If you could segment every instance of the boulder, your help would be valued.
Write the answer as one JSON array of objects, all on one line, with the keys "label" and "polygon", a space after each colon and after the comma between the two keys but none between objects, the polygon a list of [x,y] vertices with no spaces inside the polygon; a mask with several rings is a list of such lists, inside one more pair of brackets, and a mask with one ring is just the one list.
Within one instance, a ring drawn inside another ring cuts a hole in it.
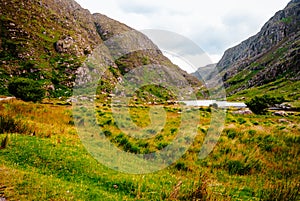
[{"label": "boulder", "polygon": [[291,123],[286,119],[279,119],[278,122],[281,123]]},{"label": "boulder", "polygon": [[273,115],[278,116],[288,116],[288,114],[284,111],[277,111],[273,113]]},{"label": "boulder", "polygon": [[254,113],[250,110],[248,109],[245,110],[242,110],[234,111],[233,114],[237,114],[246,115],[250,115]]},{"label": "boulder", "polygon": [[64,53],[68,51],[74,43],[75,42],[73,38],[69,36],[65,37],[65,39],[59,40],[56,42],[55,47],[56,51],[60,53]]}]

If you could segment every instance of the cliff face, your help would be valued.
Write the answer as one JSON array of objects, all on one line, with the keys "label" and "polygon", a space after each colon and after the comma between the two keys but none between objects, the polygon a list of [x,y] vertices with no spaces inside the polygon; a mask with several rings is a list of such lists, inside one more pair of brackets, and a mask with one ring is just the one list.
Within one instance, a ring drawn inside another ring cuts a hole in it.
[{"label": "cliff face", "polygon": [[[170,62],[146,36],[143,36],[143,42],[151,45],[155,49],[131,52],[116,59],[113,57],[114,51],[111,46],[106,46],[106,41],[115,36],[134,30],[123,24],[100,14],[92,14],[83,8],[73,0],[29,0],[25,1],[9,0],[0,0],[0,11],[1,15],[0,24],[0,94],[7,94],[7,85],[12,78],[17,77],[27,77],[41,82],[48,91],[51,96],[55,97],[71,95],[72,88],[74,85],[76,74],[84,75],[88,73],[84,67],[84,62],[100,44],[103,47],[98,58],[101,66],[102,64],[107,71],[101,81],[102,85],[100,93],[110,93],[113,86],[117,81],[121,77],[129,71],[137,66],[145,64],[158,64],[167,65],[171,70],[183,74],[191,84],[196,86],[200,84],[198,80],[186,73]],[[88,82],[88,76],[81,82]],[[127,41],[129,45],[133,41]]]},{"label": "cliff face", "polygon": [[[223,79],[224,84],[227,90],[228,94],[233,94],[245,89],[266,84],[283,78],[296,81],[300,79],[300,0],[292,0],[283,10],[279,11],[264,25],[259,33],[242,42],[241,44],[227,50],[220,61],[218,62],[217,66]],[[214,75],[210,75],[211,79],[213,79]]]},{"label": "cliff face", "polygon": [[93,48],[102,41],[94,26],[93,16],[88,11],[81,8],[76,2],[72,1],[47,0],[39,1],[35,0],[21,1],[11,0],[13,1],[1,0],[0,3],[1,20],[0,27],[0,73],[0,83],[1,81],[0,94],[7,94],[7,84],[9,80],[15,77],[27,77],[35,80],[39,80],[49,91],[54,96],[60,96],[64,94],[70,95],[70,88],[72,87],[76,69],[79,67],[88,54],[90,54]]},{"label": "cliff face", "polygon": [[240,44],[236,46],[225,51],[224,55],[217,65],[221,71],[222,70],[229,67],[230,68],[238,62],[242,63],[244,61],[252,60],[259,56],[264,54],[272,49],[272,48],[290,37],[295,36],[300,28],[299,24],[300,20],[300,7],[299,0],[292,0],[285,9],[277,12],[262,28],[260,32],[256,35],[251,37]]}]

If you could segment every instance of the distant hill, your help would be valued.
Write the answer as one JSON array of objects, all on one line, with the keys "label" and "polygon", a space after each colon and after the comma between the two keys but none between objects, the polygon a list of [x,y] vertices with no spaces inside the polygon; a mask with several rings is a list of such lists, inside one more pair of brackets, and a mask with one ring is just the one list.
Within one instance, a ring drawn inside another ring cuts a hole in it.
[{"label": "distant hill", "polygon": [[[265,90],[261,90],[261,93],[264,93],[271,89],[272,93],[280,93],[287,96],[292,99],[299,99],[298,95],[293,90],[298,88],[300,77],[300,0],[293,0],[282,10],[277,12],[262,28],[260,32],[236,46],[226,50],[221,60],[218,62],[217,67],[222,78],[228,95],[239,94],[247,94],[250,89],[256,90],[256,93],[260,93],[257,87],[262,88],[265,86]],[[212,81],[215,75],[209,75],[210,81]]]},{"label": "distant hill", "polygon": [[[82,69],[85,59],[100,45],[105,46],[105,41],[115,36],[134,30],[126,25],[100,14],[92,14],[87,10],[82,8],[79,4],[72,0],[45,0],[41,1],[37,0],[20,1],[12,0],[0,0],[0,6],[1,20],[0,27],[0,95],[8,95],[7,86],[10,80],[16,77],[25,77],[40,81],[51,97],[71,96],[76,74],[88,73]],[[175,65],[167,58],[160,51],[147,37],[138,32],[135,32],[142,38],[143,42],[148,44],[154,49],[132,52],[116,59],[113,56],[115,50],[108,46],[104,48],[99,56],[99,65],[105,66],[106,71],[100,83],[99,94],[107,94],[111,93],[113,87],[119,78],[135,67],[147,64],[160,64],[169,67],[172,71],[180,73],[190,82],[192,86],[200,86],[201,84],[196,78],[188,74]],[[134,41],[126,41],[130,44]],[[89,82],[88,78],[84,82]]]}]

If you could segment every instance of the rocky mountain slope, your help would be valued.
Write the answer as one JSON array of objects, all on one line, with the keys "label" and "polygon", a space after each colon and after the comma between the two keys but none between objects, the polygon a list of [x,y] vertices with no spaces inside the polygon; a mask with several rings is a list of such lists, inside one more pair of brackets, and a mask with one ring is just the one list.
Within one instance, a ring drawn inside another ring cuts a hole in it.
[{"label": "rocky mountain slope", "polygon": [[[217,67],[223,79],[226,88],[229,95],[235,94],[240,91],[254,87],[262,86],[269,83],[280,80],[287,83],[299,81],[300,77],[300,0],[293,0],[282,10],[277,12],[262,28],[260,32],[244,41],[240,44],[227,50],[220,61],[218,62]],[[210,80],[212,81],[215,75],[209,75]],[[202,68],[197,72],[201,74]]]},{"label": "rocky mountain slope", "polygon": [[[129,71],[137,66],[148,64],[161,64],[182,75],[186,78],[191,85],[196,86],[200,86],[200,82],[172,63],[161,52],[147,37],[143,36],[143,42],[151,45],[152,50],[143,50],[129,53],[119,58],[113,58],[114,50],[104,43],[113,37],[133,30],[133,29],[121,23],[100,14],[92,14],[83,8],[73,0],[31,0],[25,1],[9,0],[0,0],[0,10],[1,16],[0,21],[0,95],[8,95],[7,86],[10,80],[16,77],[26,77],[41,82],[47,91],[49,96],[55,97],[66,96],[71,96],[76,74],[80,74],[84,76],[87,72],[85,71],[84,64],[85,60],[89,57],[98,46],[104,47],[99,54],[99,65],[105,66],[105,74],[101,79],[99,90],[99,94],[109,94],[117,80]],[[127,41],[129,45],[133,41]],[[87,76],[85,82],[89,81]]]}]

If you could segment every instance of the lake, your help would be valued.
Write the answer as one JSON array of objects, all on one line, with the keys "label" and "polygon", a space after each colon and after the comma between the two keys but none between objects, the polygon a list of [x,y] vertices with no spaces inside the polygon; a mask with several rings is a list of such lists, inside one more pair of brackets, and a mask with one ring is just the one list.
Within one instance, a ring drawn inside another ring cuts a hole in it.
[{"label": "lake", "polygon": [[224,108],[225,107],[230,107],[243,108],[247,107],[245,103],[241,102],[232,102],[224,101],[208,100],[196,100],[192,101],[179,101],[183,103],[184,103],[188,106],[207,106],[207,107],[215,103],[219,106],[218,107]]}]

